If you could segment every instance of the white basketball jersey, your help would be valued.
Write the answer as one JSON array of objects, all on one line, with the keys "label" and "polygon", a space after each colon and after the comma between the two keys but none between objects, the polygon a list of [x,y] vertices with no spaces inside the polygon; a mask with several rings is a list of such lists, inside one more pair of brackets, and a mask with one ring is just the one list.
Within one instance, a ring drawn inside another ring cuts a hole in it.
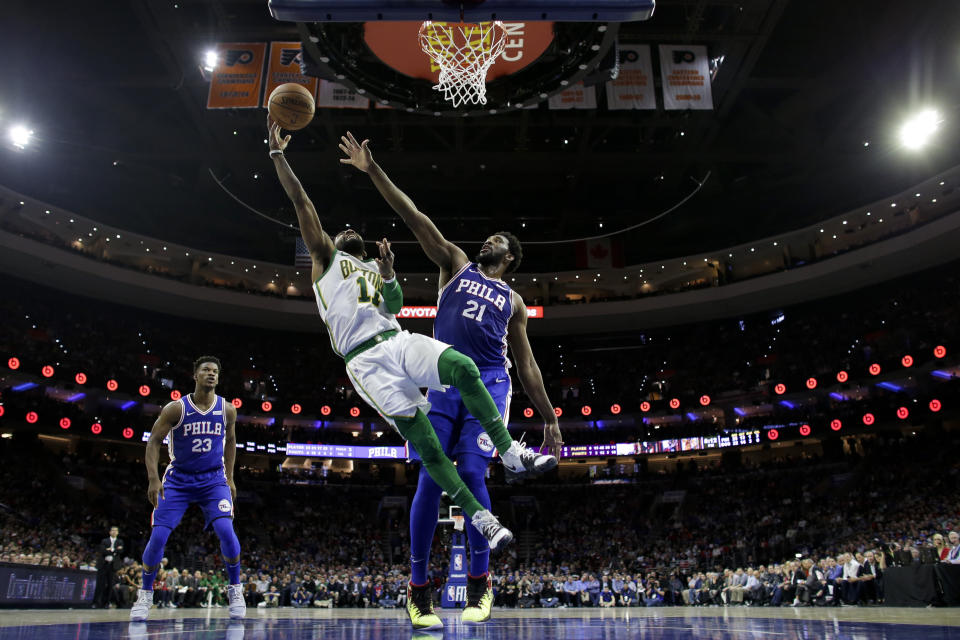
[{"label": "white basketball jersey", "polygon": [[335,251],[327,268],[313,286],[320,315],[326,325],[334,351],[342,357],[366,340],[391,329],[401,330],[394,314],[388,312],[382,297],[383,280],[373,259],[364,261],[346,253]]}]

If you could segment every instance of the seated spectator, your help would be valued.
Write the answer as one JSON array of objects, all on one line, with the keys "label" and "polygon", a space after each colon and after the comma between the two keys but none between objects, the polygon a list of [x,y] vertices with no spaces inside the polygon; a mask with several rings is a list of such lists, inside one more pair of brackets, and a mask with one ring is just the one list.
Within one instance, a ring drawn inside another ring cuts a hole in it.
[{"label": "seated spectator", "polygon": [[599,601],[599,606],[605,608],[611,608],[615,606],[616,599],[612,591],[609,586],[604,586],[600,594]]}]

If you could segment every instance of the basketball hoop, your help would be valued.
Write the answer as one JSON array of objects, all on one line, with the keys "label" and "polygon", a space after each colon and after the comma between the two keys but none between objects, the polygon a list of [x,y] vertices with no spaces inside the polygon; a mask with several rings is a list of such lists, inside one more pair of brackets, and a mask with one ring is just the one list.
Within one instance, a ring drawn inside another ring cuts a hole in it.
[{"label": "basketball hoop", "polygon": [[454,515],[452,518],[455,531],[464,531],[465,525],[465,520],[463,515]]},{"label": "basketball hoop", "polygon": [[440,69],[439,83],[432,88],[443,93],[446,100],[452,103],[455,108],[465,103],[486,104],[486,76],[489,69],[504,51],[506,31],[502,22],[498,21],[475,24],[460,24],[426,21],[420,26],[419,39],[422,49]]}]

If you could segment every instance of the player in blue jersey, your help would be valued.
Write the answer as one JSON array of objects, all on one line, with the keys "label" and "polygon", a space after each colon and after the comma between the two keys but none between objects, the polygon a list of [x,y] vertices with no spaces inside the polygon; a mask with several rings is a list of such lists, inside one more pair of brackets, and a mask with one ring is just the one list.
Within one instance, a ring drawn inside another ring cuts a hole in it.
[{"label": "player in blue jersey", "polygon": [[[527,310],[521,297],[502,280],[505,274],[515,271],[523,255],[519,240],[507,231],[489,236],[472,262],[460,248],[445,239],[431,220],[391,181],[373,159],[366,139],[361,145],[349,132],[340,148],[348,157],[340,161],[367,173],[382,196],[412,230],[428,256],[440,269],[438,307],[433,336],[469,356],[477,367],[506,424],[512,392],[507,348],[512,350],[521,384],[544,421],[544,445],[554,457],[547,466],[532,470],[539,473],[554,467],[562,445],[561,432],[526,334]],[[428,396],[431,406],[429,416],[446,454],[457,462],[457,470],[469,489],[487,509],[491,503],[483,478],[495,448],[475,417],[469,413],[456,389],[430,390]],[[426,584],[429,554],[438,519],[441,490],[422,469],[411,509],[411,584]],[[484,538],[467,527],[471,554],[468,576],[467,605],[462,616],[463,622],[484,622],[490,618],[493,595],[489,571],[489,549]]]},{"label": "player in blue jersey", "polygon": [[[152,532],[143,554],[143,583],[130,615],[132,621],[145,621],[153,601],[153,585],[167,539],[191,504],[197,504],[204,513],[205,528],[212,528],[219,538],[229,579],[228,596],[230,618],[243,619],[246,610],[240,579],[240,544],[233,528],[234,504],[236,489],[233,477],[236,452],[236,407],[214,392],[219,380],[220,361],[214,356],[202,356],[194,362],[195,391],[166,405],[154,425],[146,449],[145,460],[149,482],[148,498],[154,508],[151,518]],[[158,473],[159,449],[168,436],[170,461],[161,479]]]}]

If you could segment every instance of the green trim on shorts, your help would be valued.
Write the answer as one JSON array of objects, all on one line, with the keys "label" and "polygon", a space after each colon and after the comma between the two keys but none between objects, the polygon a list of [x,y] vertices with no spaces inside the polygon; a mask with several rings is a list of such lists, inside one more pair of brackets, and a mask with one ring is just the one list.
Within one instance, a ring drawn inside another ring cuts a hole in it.
[{"label": "green trim on shorts", "polygon": [[384,342],[397,335],[400,331],[396,329],[390,329],[373,336],[364,341],[349,351],[344,357],[345,362],[348,363],[353,359],[362,353]]},{"label": "green trim on shorts", "polygon": [[358,380],[349,367],[345,367],[349,376],[366,397],[367,399],[383,417],[395,420],[399,418],[402,419],[410,419],[416,417],[416,411],[412,416],[394,415],[389,414],[382,409],[376,402],[373,397]]}]

